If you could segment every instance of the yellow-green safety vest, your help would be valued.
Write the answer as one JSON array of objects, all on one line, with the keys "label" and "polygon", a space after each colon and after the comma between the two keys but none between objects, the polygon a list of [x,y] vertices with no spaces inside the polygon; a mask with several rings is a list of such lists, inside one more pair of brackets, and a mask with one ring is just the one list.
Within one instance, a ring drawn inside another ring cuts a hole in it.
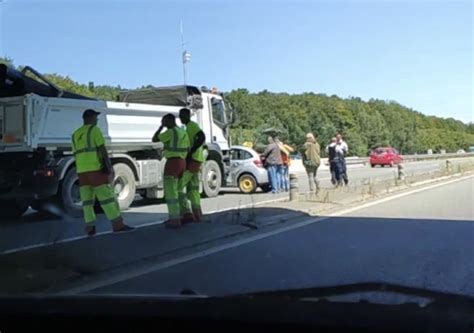
[{"label": "yellow-green safety vest", "polygon": [[73,152],[75,157],[76,167],[76,172],[81,173],[93,171],[98,171],[102,169],[103,165],[98,153],[98,147],[104,145],[105,141],[100,128],[93,125],[84,125],[75,131],[72,137]]},{"label": "yellow-green safety vest", "polygon": [[[190,147],[193,147],[196,136],[201,130],[199,126],[196,122],[192,121],[190,121],[186,126],[186,131],[188,135],[190,142]],[[203,146],[201,145],[192,155],[192,159],[198,162],[202,162],[204,161],[204,157]]]},{"label": "yellow-green safety vest", "polygon": [[159,135],[159,139],[164,145],[164,155],[166,159],[173,158],[178,158],[185,159],[189,150],[190,146],[189,138],[187,132],[183,129],[176,127],[169,129]]}]

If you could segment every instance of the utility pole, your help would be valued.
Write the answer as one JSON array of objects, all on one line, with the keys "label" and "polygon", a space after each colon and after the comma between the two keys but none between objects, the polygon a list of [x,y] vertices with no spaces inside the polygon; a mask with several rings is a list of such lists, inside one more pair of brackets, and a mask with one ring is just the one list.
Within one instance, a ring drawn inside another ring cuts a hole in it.
[{"label": "utility pole", "polygon": [[183,74],[183,79],[185,87],[187,83],[187,78],[186,63],[188,63],[191,59],[191,54],[187,52],[186,48],[186,44],[184,40],[184,34],[183,23],[181,19],[180,24],[181,35],[182,51],[183,49],[182,54]]}]

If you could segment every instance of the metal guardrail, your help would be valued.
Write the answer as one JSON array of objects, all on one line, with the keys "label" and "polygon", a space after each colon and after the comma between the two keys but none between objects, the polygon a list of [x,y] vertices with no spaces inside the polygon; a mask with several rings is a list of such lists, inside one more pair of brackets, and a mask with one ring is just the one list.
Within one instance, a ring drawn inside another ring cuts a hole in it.
[{"label": "metal guardrail", "polygon": [[452,158],[459,158],[474,157],[474,153],[460,153],[462,154],[454,153],[447,153],[445,154],[432,154],[410,155],[402,155],[404,161],[408,161],[427,160],[447,159]]},{"label": "metal guardrail", "polygon": [[[457,153],[435,154],[428,154],[406,155],[401,155],[403,159],[403,162],[409,162],[427,160],[442,160],[452,158],[461,158],[474,157],[474,153],[468,152],[470,153],[463,153],[459,154]],[[361,164],[365,165],[369,163],[369,157],[346,157],[346,164],[349,165]],[[327,159],[325,159],[324,162],[325,165],[329,165]]]}]

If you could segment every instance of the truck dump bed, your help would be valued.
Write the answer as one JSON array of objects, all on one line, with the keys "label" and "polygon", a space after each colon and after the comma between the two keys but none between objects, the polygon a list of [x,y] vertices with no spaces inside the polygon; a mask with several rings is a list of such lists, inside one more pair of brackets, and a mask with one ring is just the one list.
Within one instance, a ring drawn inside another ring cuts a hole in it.
[{"label": "truck dump bed", "polygon": [[160,144],[151,143],[152,136],[160,125],[162,117],[168,113],[178,114],[180,107],[172,106],[152,105],[79,99],[45,97],[34,94],[28,94],[23,96],[0,98],[0,152],[16,151],[15,152],[31,151],[38,148],[44,148],[48,150],[71,150],[71,136],[75,129],[82,125],[82,114],[84,110],[90,108],[102,113],[99,117],[99,126],[102,130],[106,139],[108,150],[113,151],[131,151],[157,148]]}]

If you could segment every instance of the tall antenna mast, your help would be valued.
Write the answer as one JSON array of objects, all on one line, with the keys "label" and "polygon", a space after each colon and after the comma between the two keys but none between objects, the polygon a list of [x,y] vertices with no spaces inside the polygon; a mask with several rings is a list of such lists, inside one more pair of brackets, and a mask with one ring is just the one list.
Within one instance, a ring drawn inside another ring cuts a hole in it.
[{"label": "tall antenna mast", "polygon": [[191,55],[187,52],[186,48],[186,44],[184,38],[184,34],[183,23],[181,19],[180,24],[181,37],[182,49],[182,57],[183,71],[183,75],[184,85],[188,84],[187,83],[187,78],[186,63],[190,61],[191,59]]}]

